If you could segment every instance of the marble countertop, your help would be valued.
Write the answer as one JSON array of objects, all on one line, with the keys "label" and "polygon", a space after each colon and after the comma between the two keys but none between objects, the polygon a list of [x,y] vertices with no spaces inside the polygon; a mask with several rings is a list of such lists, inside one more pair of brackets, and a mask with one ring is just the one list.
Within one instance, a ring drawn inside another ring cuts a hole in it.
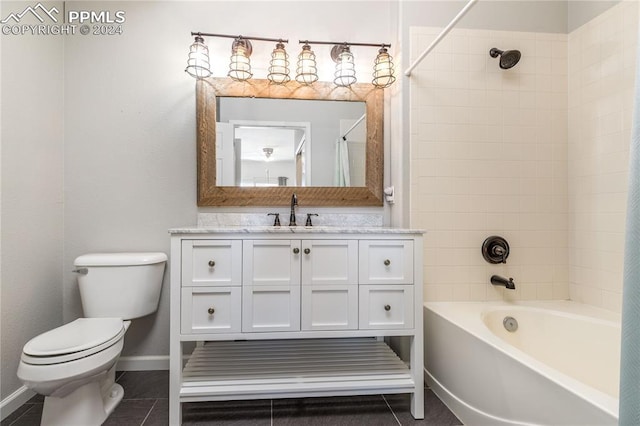
[{"label": "marble countertop", "polygon": [[311,227],[301,226],[292,227],[286,226],[218,226],[205,227],[191,226],[187,227],[172,228],[167,231],[171,234],[202,234],[235,233],[245,234],[260,233],[285,234],[423,234],[425,230],[382,227],[351,227],[327,226],[315,226]]}]

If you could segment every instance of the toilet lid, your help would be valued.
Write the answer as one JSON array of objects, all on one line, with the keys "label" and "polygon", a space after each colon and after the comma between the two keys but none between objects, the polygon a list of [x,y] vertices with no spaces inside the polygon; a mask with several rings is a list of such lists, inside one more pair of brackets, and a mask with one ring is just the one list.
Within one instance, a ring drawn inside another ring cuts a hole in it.
[{"label": "toilet lid", "polygon": [[100,346],[117,338],[124,334],[125,329],[121,318],[81,318],[72,322],[44,333],[30,340],[23,348],[23,354],[34,357],[55,357],[68,354],[82,352]]}]

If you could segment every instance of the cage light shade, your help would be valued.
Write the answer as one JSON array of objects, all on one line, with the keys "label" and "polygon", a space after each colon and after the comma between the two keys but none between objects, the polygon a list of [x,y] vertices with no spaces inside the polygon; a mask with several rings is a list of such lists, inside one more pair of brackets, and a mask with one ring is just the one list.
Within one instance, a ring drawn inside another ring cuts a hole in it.
[{"label": "cage light shade", "polygon": [[309,44],[304,44],[298,57],[296,73],[296,81],[302,84],[308,85],[313,83],[318,80],[316,60],[314,52],[311,49]]},{"label": "cage light shade", "polygon": [[354,58],[348,46],[342,46],[341,51],[337,56],[336,61],[336,68],[334,76],[334,84],[341,87],[348,87],[356,82]]},{"label": "cage light shade", "polygon": [[289,57],[284,47],[283,43],[280,42],[276,44],[276,48],[273,50],[267,77],[270,82],[274,84],[283,84],[290,81],[289,70]]},{"label": "cage light shade", "polygon": [[252,50],[250,42],[244,39],[235,39],[232,45],[232,54],[230,60],[230,69],[227,75],[231,78],[238,81],[244,81],[250,79],[252,76],[250,61],[249,57]]},{"label": "cage light shade", "polygon": [[373,79],[372,84],[379,88],[385,88],[391,86],[395,81],[392,58],[388,53],[387,49],[383,47],[379,51],[374,63]]},{"label": "cage light shade", "polygon": [[212,74],[210,70],[208,47],[204,43],[204,39],[197,35],[194,42],[190,47],[187,66],[185,70],[188,74],[195,78],[199,79],[208,77]]}]

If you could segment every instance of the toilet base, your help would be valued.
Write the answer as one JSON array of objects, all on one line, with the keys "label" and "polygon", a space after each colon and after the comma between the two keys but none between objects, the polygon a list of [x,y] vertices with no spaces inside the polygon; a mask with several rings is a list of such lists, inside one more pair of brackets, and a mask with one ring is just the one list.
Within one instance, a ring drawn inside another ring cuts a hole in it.
[{"label": "toilet base", "polygon": [[93,381],[80,387],[73,392],[62,398],[52,397],[45,397],[41,422],[42,426],[86,426],[101,425],[113,411],[123,397],[124,391],[121,385],[113,383],[104,395],[101,391],[101,385],[99,381]]}]

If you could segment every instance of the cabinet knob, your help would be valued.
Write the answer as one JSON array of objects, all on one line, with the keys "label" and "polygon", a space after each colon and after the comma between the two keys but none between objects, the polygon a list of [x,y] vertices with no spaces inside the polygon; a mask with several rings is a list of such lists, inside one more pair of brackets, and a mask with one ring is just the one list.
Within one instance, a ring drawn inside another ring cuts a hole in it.
[{"label": "cabinet knob", "polygon": [[214,260],[210,260],[208,263],[209,268],[210,267],[214,267],[215,266],[215,262]]},{"label": "cabinet knob", "polygon": [[388,266],[392,263],[391,262],[389,259],[385,259],[384,261],[384,265],[387,266]]},{"label": "cabinet knob", "polygon": [[387,305],[384,306],[384,310],[386,311],[390,311],[391,307],[391,306],[387,304]]},{"label": "cabinet knob", "polygon": [[213,315],[215,311],[216,310],[212,307],[208,308],[208,313],[209,315]]},{"label": "cabinet knob", "polygon": [[310,254],[310,250],[311,251],[309,248],[305,248],[304,251],[305,254]]},{"label": "cabinet knob", "polygon": [[293,253],[295,254],[299,254],[300,251],[299,248],[298,249],[297,247],[293,249]]}]

